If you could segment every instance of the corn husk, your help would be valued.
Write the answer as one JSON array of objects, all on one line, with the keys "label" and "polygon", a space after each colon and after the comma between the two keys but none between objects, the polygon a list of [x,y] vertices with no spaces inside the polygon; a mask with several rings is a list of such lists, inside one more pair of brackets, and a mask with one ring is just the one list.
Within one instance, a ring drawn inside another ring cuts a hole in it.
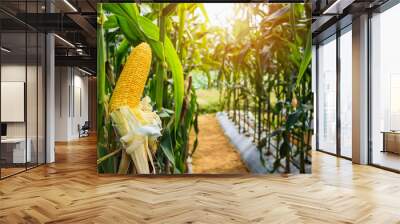
[{"label": "corn husk", "polygon": [[161,121],[159,117],[152,109],[149,98],[145,97],[138,106],[132,109],[127,106],[120,107],[111,113],[111,118],[113,121],[114,128],[116,129],[126,153],[130,156],[138,174],[150,174],[149,161],[151,165],[154,174],[155,170],[153,162],[153,157],[149,147],[149,139],[151,139],[153,145],[157,137],[161,136]]}]

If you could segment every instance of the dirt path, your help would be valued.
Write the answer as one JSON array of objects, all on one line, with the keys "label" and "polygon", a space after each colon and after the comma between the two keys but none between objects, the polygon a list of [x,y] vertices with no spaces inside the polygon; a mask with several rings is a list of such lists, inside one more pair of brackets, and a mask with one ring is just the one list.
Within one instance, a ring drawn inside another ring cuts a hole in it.
[{"label": "dirt path", "polygon": [[[214,114],[208,114],[199,116],[199,144],[197,149],[193,156],[193,173],[202,173],[225,174],[248,173],[248,170],[241,160],[240,156],[224,134]],[[193,139],[193,132],[191,138]]]}]

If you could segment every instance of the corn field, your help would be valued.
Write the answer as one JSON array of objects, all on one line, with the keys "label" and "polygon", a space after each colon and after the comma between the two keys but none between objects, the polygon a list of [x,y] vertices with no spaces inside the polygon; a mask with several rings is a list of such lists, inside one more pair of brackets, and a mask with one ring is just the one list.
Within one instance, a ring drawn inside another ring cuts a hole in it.
[{"label": "corn field", "polygon": [[[205,6],[201,3],[104,3],[98,5],[98,25],[97,36],[98,56],[97,60],[98,124],[98,161],[98,173],[138,174],[179,174],[190,173],[190,161],[198,146],[198,121],[199,109],[193,75],[203,75],[208,81],[208,86],[214,86],[219,89],[222,108],[236,126],[240,133],[251,138],[261,154],[260,159],[271,173],[281,172],[290,173],[295,169],[302,173],[310,172],[311,160],[311,145],[313,110],[313,96],[311,88],[311,6],[307,4],[235,4],[235,18],[231,23],[221,27],[212,26]],[[191,132],[195,138],[189,138]]]}]

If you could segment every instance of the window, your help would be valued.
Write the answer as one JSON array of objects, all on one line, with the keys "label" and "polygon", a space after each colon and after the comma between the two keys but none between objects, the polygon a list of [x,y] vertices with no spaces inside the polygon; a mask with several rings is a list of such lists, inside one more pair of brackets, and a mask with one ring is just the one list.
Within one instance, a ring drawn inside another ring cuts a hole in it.
[{"label": "window", "polygon": [[341,156],[352,158],[352,38],[351,25],[341,33],[343,33],[340,37],[340,123],[340,151]]},{"label": "window", "polygon": [[318,149],[321,150],[332,153],[336,153],[336,105],[336,78],[337,74],[336,69],[336,41],[335,36],[325,43],[321,44],[318,49],[318,80],[318,125]]},{"label": "window", "polygon": [[397,5],[379,14],[375,14],[371,19],[372,38],[371,55],[371,89],[370,110],[372,150],[371,155],[373,164],[397,170],[400,170],[400,105],[399,101],[400,91],[400,66],[398,54],[400,51],[400,43],[399,45],[400,33],[396,28],[400,19],[400,5]]}]

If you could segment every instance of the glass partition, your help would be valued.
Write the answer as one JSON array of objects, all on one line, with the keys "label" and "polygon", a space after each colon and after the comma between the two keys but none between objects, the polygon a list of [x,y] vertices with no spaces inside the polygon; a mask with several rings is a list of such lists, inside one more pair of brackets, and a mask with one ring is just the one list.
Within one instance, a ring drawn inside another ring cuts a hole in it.
[{"label": "glass partition", "polygon": [[379,14],[374,15],[371,20],[372,36],[372,54],[371,90],[370,109],[371,131],[370,129],[372,143],[371,162],[376,165],[395,170],[400,170],[400,102],[399,98],[400,94],[400,65],[398,57],[400,50],[399,40],[400,34],[396,28],[400,19],[400,5],[397,5],[392,8]]},{"label": "glass partition", "polygon": [[46,125],[45,116],[45,103],[46,95],[45,97],[46,92],[45,90],[46,86],[45,81],[45,66],[46,54],[45,49],[46,41],[44,33],[38,33],[38,49],[37,80],[37,137],[37,161],[38,165],[45,163],[46,158],[46,154],[45,147],[46,149],[45,140],[45,123]]},{"label": "glass partition", "polygon": [[26,113],[25,108],[27,71],[26,60],[27,59],[26,36],[26,32],[15,32],[5,33],[3,32],[1,36],[2,55],[1,60],[1,111],[2,137],[1,143],[2,169],[2,178],[22,171],[26,170],[26,162],[30,162],[31,152],[26,150],[27,146],[27,138]]},{"label": "glass partition", "polygon": [[27,149],[29,152],[30,158],[27,164],[28,168],[33,167],[37,165],[38,155],[38,117],[38,65],[38,34],[34,32],[27,32],[27,50],[28,54],[27,69],[27,96],[26,100],[27,124]]},{"label": "glass partition", "polygon": [[334,36],[320,45],[318,49],[318,91],[319,89],[318,98],[318,149],[324,151],[331,153],[336,153],[336,90],[336,75],[337,77],[336,68],[336,36]]},{"label": "glass partition", "polygon": [[[32,2],[22,1],[1,1],[0,7],[6,11],[0,11],[0,45],[1,49],[0,66],[0,88],[1,92],[0,103],[1,138],[0,151],[0,178],[4,178],[17,173],[27,170],[45,162],[45,71],[44,67],[45,63],[45,35],[39,31],[22,21],[26,13],[36,13],[42,10],[43,1],[36,1]],[[9,14],[7,10],[16,10]]]},{"label": "glass partition", "polygon": [[352,156],[352,37],[351,26],[343,31],[340,37],[340,145],[340,155],[349,158],[353,157]]}]

